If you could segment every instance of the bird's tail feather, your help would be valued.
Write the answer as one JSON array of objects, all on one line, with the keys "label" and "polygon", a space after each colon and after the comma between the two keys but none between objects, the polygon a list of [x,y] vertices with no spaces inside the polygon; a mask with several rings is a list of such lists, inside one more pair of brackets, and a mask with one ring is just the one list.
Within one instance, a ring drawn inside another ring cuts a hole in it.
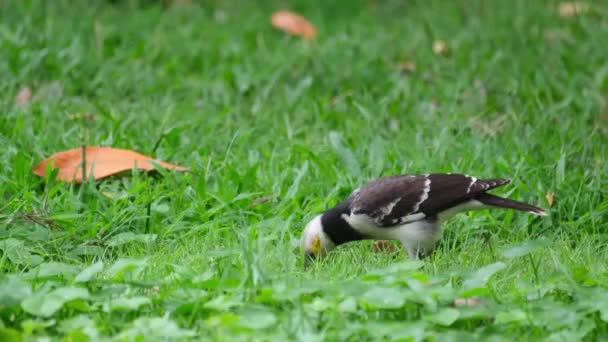
[{"label": "bird's tail feather", "polygon": [[506,208],[522,211],[528,212],[540,216],[545,216],[547,215],[544,209],[537,207],[524,203],[509,199],[504,198],[486,193],[483,193],[476,196],[475,195],[475,199],[482,203],[486,205],[497,207]]}]

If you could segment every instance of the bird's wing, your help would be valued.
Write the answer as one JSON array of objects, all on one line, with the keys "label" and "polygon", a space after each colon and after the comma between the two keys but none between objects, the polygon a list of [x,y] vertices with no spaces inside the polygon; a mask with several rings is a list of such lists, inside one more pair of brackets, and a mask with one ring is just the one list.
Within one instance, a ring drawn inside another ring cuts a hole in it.
[{"label": "bird's wing", "polygon": [[418,220],[436,215],[442,211],[472,199],[475,195],[501,185],[508,183],[508,179],[480,180],[470,176],[459,174],[430,174],[426,175],[405,175],[395,176],[379,179],[364,186],[353,193],[350,206],[352,215],[368,215],[377,225],[388,227]]}]

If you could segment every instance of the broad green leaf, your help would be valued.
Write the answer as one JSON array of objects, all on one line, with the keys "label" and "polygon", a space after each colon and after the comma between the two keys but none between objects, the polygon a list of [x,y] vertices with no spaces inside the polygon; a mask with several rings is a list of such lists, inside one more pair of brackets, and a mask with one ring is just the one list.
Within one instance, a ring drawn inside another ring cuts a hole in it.
[{"label": "broad green leaf", "polygon": [[40,264],[35,268],[29,272],[24,275],[24,277],[32,279],[36,279],[57,277],[62,276],[62,277],[71,278],[76,275],[79,271],[79,266],[72,265],[60,262],[46,262]]},{"label": "broad green leaf", "polygon": [[237,300],[221,295],[217,297],[216,297],[204,304],[204,307],[209,309],[213,309],[219,311],[225,311],[231,308],[237,306],[239,306],[243,303]]},{"label": "broad green leaf", "polygon": [[65,334],[76,334],[79,336],[82,334],[84,338],[77,339],[79,340],[86,341],[89,339],[93,341],[99,339],[99,333],[95,324],[93,320],[88,317],[84,315],[79,315],[72,318],[62,321],[58,326],[59,331]]},{"label": "broad green leaf", "polygon": [[22,265],[28,265],[33,266],[38,264],[43,261],[42,257],[35,255],[31,254],[31,248],[26,245],[23,240],[12,238],[7,238],[9,239],[0,240],[0,249],[12,263]]},{"label": "broad green leaf", "polygon": [[401,262],[393,264],[386,268],[387,271],[391,273],[400,273],[414,271],[422,268],[425,264],[426,263],[420,260],[411,260],[409,261]]},{"label": "broad green leaf", "polygon": [[[73,330],[64,335],[64,340],[62,341],[71,342],[83,342],[98,341],[100,337],[96,336],[91,336],[87,335],[85,331],[79,330]],[[44,342],[42,341],[36,341],[39,342]]]},{"label": "broad green leaf", "polygon": [[306,308],[317,312],[321,312],[325,311],[334,305],[333,304],[333,303],[320,297],[316,297],[312,302],[306,305]]},{"label": "broad green leaf", "polygon": [[592,271],[588,269],[585,265],[580,265],[572,268],[572,274],[575,280],[579,283],[586,287],[594,287],[600,285],[600,280],[595,277]]},{"label": "broad green leaf", "polygon": [[209,269],[204,272],[200,274],[193,277],[191,281],[194,283],[201,283],[209,280],[213,278],[215,274],[214,270],[210,269]]},{"label": "broad green leaf", "polygon": [[214,327],[232,326],[241,319],[240,316],[230,312],[223,313],[211,316],[205,320],[205,324],[209,326]]},{"label": "broad green leaf", "polygon": [[259,330],[268,328],[276,324],[277,320],[276,315],[272,312],[266,309],[262,308],[242,308],[236,313],[241,317],[235,324],[238,326],[247,328],[255,330]]},{"label": "broad green leaf", "polygon": [[103,265],[104,265],[102,261],[99,261],[82,270],[76,277],[75,280],[77,282],[87,282],[91,280],[94,276],[103,270]]},{"label": "broad green leaf", "polygon": [[22,301],[21,305],[24,310],[29,313],[36,316],[49,317],[61,309],[64,304],[75,299],[89,299],[89,293],[87,289],[79,287],[60,287],[49,292],[45,291],[40,291],[27,298]]},{"label": "broad green leaf", "polygon": [[192,337],[196,334],[192,330],[180,328],[175,322],[166,318],[155,317],[151,318],[143,317],[135,320],[131,325],[132,326],[117,335],[118,340],[140,341],[148,340],[155,341],[172,340],[182,338]]},{"label": "broad green leaf", "polygon": [[0,307],[9,307],[19,305],[23,299],[31,295],[32,294],[31,285],[28,283],[24,282],[14,275],[9,274],[9,275],[0,277]]},{"label": "broad green leaf", "polygon": [[71,254],[75,256],[95,256],[100,257],[104,255],[105,251],[106,250],[102,247],[93,245],[84,244],[80,244],[70,251],[70,255]]},{"label": "broad green leaf", "polygon": [[588,309],[595,310],[599,311],[600,315],[600,319],[605,322],[608,322],[608,293],[604,288],[600,287],[594,287],[592,288],[587,288],[579,289],[578,293],[581,298],[579,302],[581,306]]},{"label": "broad green leaf", "polygon": [[[0,250],[7,255],[7,257],[13,262],[17,262],[18,258],[22,258],[19,253],[24,252],[27,248],[23,240],[12,238],[8,238],[0,241]],[[15,260],[12,258],[16,258]]]},{"label": "broad green leaf", "polygon": [[132,298],[122,297],[114,298],[103,304],[103,309],[105,312],[118,311],[129,311],[138,310],[142,306],[151,304],[151,300],[149,298],[141,296],[136,297],[130,297]]},{"label": "broad green leaf", "polygon": [[10,233],[5,231],[5,232],[0,231],[0,240],[7,238],[20,239],[24,240],[26,248],[28,246],[27,241],[37,242],[42,241],[47,241],[51,238],[53,234],[48,228],[44,228],[40,226],[36,226],[28,225],[27,227],[23,226],[17,226],[11,227]]},{"label": "broad green leaf", "polygon": [[106,271],[106,275],[111,278],[116,278],[118,275],[136,270],[140,270],[147,265],[147,258],[140,259],[120,258]]},{"label": "broad green leaf", "polygon": [[194,288],[178,288],[170,293],[169,297],[171,298],[178,299],[186,301],[194,301],[199,300],[208,296],[208,292],[202,289]]},{"label": "broad green leaf", "polygon": [[40,320],[34,320],[28,319],[20,323],[23,330],[23,332],[27,335],[31,335],[38,331],[43,330],[47,328],[55,325],[55,321],[56,320],[52,319],[46,321]]},{"label": "broad green leaf", "polygon": [[284,282],[277,282],[272,285],[272,291],[271,296],[274,301],[291,301],[298,300],[301,296],[306,295],[312,294],[319,291],[323,288],[323,284],[319,282],[311,281],[307,281],[297,286],[290,285]]},{"label": "broad green leaf", "polygon": [[462,330],[449,330],[445,332],[437,333],[433,334],[435,338],[434,341],[447,342],[467,342],[471,341],[496,342],[512,342],[513,338],[504,339],[500,338],[496,339],[496,338],[486,339],[481,338],[476,334]]},{"label": "broad green leaf", "polygon": [[363,279],[372,281],[376,280],[381,279],[387,275],[396,275],[394,274],[402,275],[407,274],[419,269],[424,266],[424,262],[419,260],[413,260],[411,261],[399,262],[382,269],[372,271],[366,275],[365,275]]},{"label": "broad green leaf", "polygon": [[463,287],[466,289],[472,289],[482,287],[486,285],[489,280],[494,274],[503,269],[506,268],[506,264],[502,262],[498,262],[491,264],[487,265],[479,269],[475,272],[464,282]]},{"label": "broad green leaf", "polygon": [[444,308],[438,312],[431,315],[426,316],[425,319],[431,322],[441,325],[445,326],[449,326],[453,324],[460,316],[460,311],[456,309],[452,308]]},{"label": "broad green leaf", "polygon": [[495,324],[517,323],[524,322],[528,320],[527,314],[520,309],[514,309],[512,310],[498,313],[495,318]]},{"label": "broad green leaf", "polygon": [[365,293],[362,298],[365,303],[370,306],[374,308],[385,309],[395,309],[403,307],[406,301],[406,289],[399,289],[391,287],[373,287]]},{"label": "broad green leaf", "polygon": [[[424,334],[427,323],[423,321],[412,321],[414,322],[401,321],[397,322],[388,320],[380,321],[376,321],[368,320],[362,327],[363,329],[377,340],[404,341],[424,341]],[[350,336],[354,337],[360,334],[356,333]]]},{"label": "broad green leaf", "polygon": [[604,322],[608,322],[608,308],[604,308],[600,309],[600,317]]},{"label": "broad green leaf", "polygon": [[194,309],[198,310],[199,304],[202,300],[208,296],[208,294],[205,290],[192,288],[184,288],[186,287],[176,289],[163,299],[163,306],[171,311],[178,311],[182,314],[186,313],[192,313]]},{"label": "broad green leaf", "polygon": [[0,341],[7,342],[20,342],[24,341],[24,337],[22,337],[21,333],[16,330],[13,329],[0,326]]},{"label": "broad green leaf", "polygon": [[107,245],[111,247],[115,247],[132,242],[137,242],[148,243],[152,242],[157,238],[157,234],[136,234],[132,232],[124,232],[126,233],[121,233],[114,236],[107,241]]},{"label": "broad green leaf", "polygon": [[[161,214],[165,214],[169,212],[170,208],[166,203],[161,203],[159,204],[154,204],[151,206],[151,210],[154,212],[160,213]],[[154,234],[139,234],[142,235],[156,235]]]},{"label": "broad green leaf", "polygon": [[341,312],[347,312],[352,313],[357,311],[357,304],[356,300],[352,297],[349,297],[344,300],[338,305],[338,310]]},{"label": "broad green leaf", "polygon": [[547,337],[545,341],[550,342],[576,341],[581,341],[585,340],[578,331],[574,330],[564,330],[557,332],[553,333]]},{"label": "broad green leaf", "polygon": [[503,250],[501,254],[505,257],[510,259],[513,258],[524,256],[549,245],[549,242],[546,240],[541,240],[538,239],[534,240],[530,240],[516,246],[511,247]]}]

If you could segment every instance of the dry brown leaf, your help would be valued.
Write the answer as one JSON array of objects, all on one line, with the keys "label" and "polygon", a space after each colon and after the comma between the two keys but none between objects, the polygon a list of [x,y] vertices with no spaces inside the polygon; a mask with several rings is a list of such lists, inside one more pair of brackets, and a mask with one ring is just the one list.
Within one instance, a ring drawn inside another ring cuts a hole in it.
[{"label": "dry brown leaf", "polygon": [[27,104],[31,101],[32,93],[31,89],[27,86],[23,86],[19,91],[15,98],[15,104],[18,106],[23,106]]},{"label": "dry brown leaf", "polygon": [[93,123],[96,121],[96,116],[92,113],[87,113],[74,113],[72,114],[68,113],[67,116],[68,120],[73,121],[81,120],[86,122]]},{"label": "dry brown leaf", "polygon": [[410,61],[406,61],[402,63],[401,64],[401,70],[405,71],[403,72],[411,73],[416,71],[416,64]]},{"label": "dry brown leaf", "polygon": [[576,16],[585,13],[589,11],[590,7],[587,3],[581,2],[561,2],[558,7],[558,13],[560,17],[568,18]]},{"label": "dry brown leaf", "polygon": [[[91,169],[93,166],[93,178],[97,180],[129,170],[137,168],[137,169],[149,171],[154,170],[154,162],[165,168],[177,171],[189,171],[188,168],[183,167],[156,160],[133,151],[122,149],[106,147],[86,147],[85,157],[86,159],[86,175],[87,179],[91,177]],[[59,170],[56,180],[69,182],[80,183],[83,181],[82,176],[82,148],[78,148],[57,153],[46,159],[38,165],[34,167],[33,172],[40,177],[44,177],[47,165],[52,162],[53,168]]]},{"label": "dry brown leaf", "polygon": [[447,53],[449,49],[447,44],[445,41],[441,40],[438,40],[433,43],[433,52],[437,55],[443,55]]},{"label": "dry brown leaf", "polygon": [[554,194],[551,192],[547,192],[546,197],[547,201],[549,206],[552,207],[554,202]]},{"label": "dry brown leaf", "polygon": [[455,298],[453,304],[456,307],[476,307],[482,305],[483,303],[480,299],[472,298]]},{"label": "dry brown leaf", "polygon": [[496,118],[486,121],[480,119],[475,117],[469,119],[470,126],[481,133],[488,136],[494,136],[503,129],[505,124],[507,120],[507,116],[503,114],[499,114]]},{"label": "dry brown leaf", "polygon": [[379,240],[375,241],[373,246],[374,250],[374,252],[378,253],[383,252],[389,253],[391,254],[396,252],[397,251],[395,247],[388,241],[384,240]]},{"label": "dry brown leaf", "polygon": [[316,30],[314,26],[303,17],[293,12],[287,11],[278,11],[272,14],[271,21],[272,25],[276,28],[284,31],[290,34],[295,35],[303,36],[305,38],[310,39],[316,36]]},{"label": "dry brown leaf", "polygon": [[258,198],[251,202],[250,206],[254,206],[271,201],[273,200],[273,196],[269,195],[267,196],[263,196],[259,198]]},{"label": "dry brown leaf", "polygon": [[442,55],[448,52],[448,47],[446,42],[442,40],[438,40],[433,43],[433,48],[432,46],[433,52],[437,55]]}]

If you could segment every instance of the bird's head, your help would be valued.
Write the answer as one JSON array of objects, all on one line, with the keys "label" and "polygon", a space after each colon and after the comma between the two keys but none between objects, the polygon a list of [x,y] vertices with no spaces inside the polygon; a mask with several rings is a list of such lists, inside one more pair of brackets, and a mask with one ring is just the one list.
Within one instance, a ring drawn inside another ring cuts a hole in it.
[{"label": "bird's head", "polygon": [[317,260],[324,257],[329,251],[335,247],[335,245],[329,237],[324,231],[322,221],[321,219],[322,215],[318,215],[307,224],[303,232],[301,242],[302,248],[304,252],[304,262],[305,268],[313,260]]}]

